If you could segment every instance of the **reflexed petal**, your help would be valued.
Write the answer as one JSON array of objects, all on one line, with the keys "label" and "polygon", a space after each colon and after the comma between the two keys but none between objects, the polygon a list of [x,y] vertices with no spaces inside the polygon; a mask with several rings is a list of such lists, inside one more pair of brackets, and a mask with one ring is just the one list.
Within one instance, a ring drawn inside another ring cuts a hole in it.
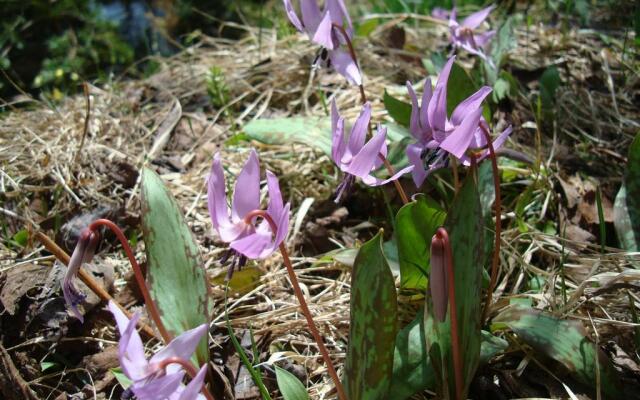
[{"label": "reflexed petal", "polygon": [[340,164],[340,163],[345,151],[346,143],[344,137],[344,119],[339,115],[336,104],[334,99],[332,102],[331,110],[332,122],[332,159],[336,164]]},{"label": "reflexed petal", "polygon": [[454,110],[451,115],[451,123],[455,126],[460,125],[466,116],[470,113],[476,109],[480,107],[485,98],[491,93],[492,89],[488,86],[484,86],[477,91],[459,104]]},{"label": "reflexed petal", "polygon": [[148,363],[144,354],[144,347],[141,339],[135,328],[140,317],[139,313],[134,314],[130,322],[114,302],[110,302],[109,308],[116,320],[120,332],[119,349],[118,355],[121,367],[126,376],[135,381],[144,378],[148,375]]},{"label": "reflexed petal", "polygon": [[260,168],[258,158],[256,151],[252,148],[249,158],[238,176],[234,190],[233,197],[232,215],[234,219],[242,219],[248,213],[260,207]]},{"label": "reflexed petal", "polygon": [[399,179],[403,175],[410,172],[414,169],[413,165],[406,167],[401,170],[397,172],[392,176],[386,179],[380,179],[370,175],[362,178],[362,181],[366,184],[370,186],[380,186]]},{"label": "reflexed petal", "polygon": [[159,377],[137,382],[134,383],[131,388],[136,396],[137,400],[154,400],[165,399],[175,392],[180,386],[185,374],[184,370],[179,372]]},{"label": "reflexed petal", "polygon": [[432,11],[431,16],[438,19],[448,19],[451,14],[451,12],[443,8],[439,7],[435,7]]},{"label": "reflexed petal", "polygon": [[281,213],[280,218],[277,222],[278,230],[275,239],[274,248],[279,246],[285,239],[288,233],[289,227],[289,221],[290,215],[289,211],[290,209],[290,205],[291,204],[287,203]]},{"label": "reflexed petal", "polygon": [[349,53],[338,49],[334,50],[329,52],[329,55],[333,69],[348,80],[349,83],[356,85],[362,85],[362,77],[361,72]]},{"label": "reflexed petal", "polygon": [[302,23],[299,19],[296,13],[290,0],[283,0],[283,1],[287,15],[291,23],[295,26],[298,31],[302,32],[304,31],[304,27]]},{"label": "reflexed petal", "polygon": [[466,116],[462,123],[440,144],[440,148],[441,148],[459,158],[463,156],[469,147],[475,130],[476,130],[481,116],[482,109],[478,108]]},{"label": "reflexed petal", "polygon": [[215,153],[208,181],[207,193],[208,203],[208,210],[214,229],[217,229],[222,226],[227,226],[231,224],[229,217],[229,211],[226,196],[226,185],[223,171],[220,159],[220,153]]},{"label": "reflexed petal", "polygon": [[346,172],[359,177],[364,177],[369,175],[382,148],[385,143],[386,137],[386,129],[380,129],[373,137],[370,141],[365,144],[362,148],[353,158],[347,168]]},{"label": "reflexed petal", "polygon": [[174,339],[166,346],[156,353],[149,361],[150,364],[156,364],[167,358],[176,357],[188,360],[190,359],[202,337],[206,335],[208,331],[208,324],[203,324],[199,326],[184,332]]},{"label": "reflexed petal", "polygon": [[193,378],[179,396],[178,400],[192,400],[196,399],[201,390],[203,386],[207,370],[207,365],[204,365],[199,371],[197,375]]},{"label": "reflexed petal", "polygon": [[332,22],[333,22],[339,25],[343,25],[345,18],[347,22],[347,30],[348,32],[353,29],[352,22],[348,13],[346,6],[342,0],[327,0],[325,8],[329,10],[332,16]]},{"label": "reflexed petal", "polygon": [[346,153],[349,159],[342,161],[347,163],[351,161],[350,159],[360,152],[364,145],[371,116],[371,106],[369,102],[366,102],[361,112],[351,130]]},{"label": "reflexed petal", "polygon": [[321,13],[316,0],[300,0],[300,4],[302,17],[302,23],[311,37],[316,31],[321,19]]},{"label": "reflexed petal", "polygon": [[[417,96],[410,82],[407,80],[406,84],[409,95],[410,96],[412,105],[410,121],[410,131],[413,136],[418,140],[422,140],[422,131],[420,123],[420,114],[421,110],[418,104]],[[423,107],[427,104],[423,102],[422,105]]]},{"label": "reflexed petal", "polygon": [[330,12],[327,11],[321,21],[314,33],[312,41],[330,50],[333,50],[335,46],[332,37],[332,33],[333,29]]},{"label": "reflexed petal", "polygon": [[428,77],[425,81],[421,103],[420,117],[420,121],[421,125],[424,130],[432,128],[429,123],[427,109],[428,105],[431,101],[433,95],[433,91],[431,81]]},{"label": "reflexed petal", "polygon": [[452,56],[447,62],[439,75],[433,97],[429,103],[428,108],[428,119],[431,127],[437,130],[444,131],[445,129],[447,117],[447,86],[449,75],[456,56]]},{"label": "reflexed petal", "polygon": [[425,170],[423,161],[421,158],[423,147],[417,144],[412,144],[407,146],[406,153],[410,164],[414,166],[412,173],[412,177],[415,184],[418,189],[425,180],[427,175],[427,171]]},{"label": "reflexed petal", "polygon": [[62,284],[63,295],[66,303],[76,317],[83,323],[83,316],[80,312],[77,307],[84,299],[85,295],[79,291],[75,285],[75,281],[84,260],[86,251],[90,245],[91,237],[93,233],[89,230],[85,229],[81,233],[73,252],[70,258]]},{"label": "reflexed petal", "polygon": [[488,16],[494,8],[494,4],[490,6],[485,8],[470,15],[463,20],[461,26],[471,29],[474,29],[481,25],[487,18]]},{"label": "reflexed petal", "polygon": [[271,230],[264,229],[260,229],[238,240],[231,242],[230,247],[250,259],[263,258],[264,250],[268,248],[273,248],[272,243],[273,243]]},{"label": "reflexed petal", "polygon": [[277,219],[282,212],[283,208],[283,202],[278,180],[275,174],[268,170],[266,172],[267,185],[269,198],[269,201],[267,211],[268,214]]},{"label": "reflexed petal", "polygon": [[[504,143],[512,132],[512,126],[510,126],[499,134],[497,138],[492,142],[495,151],[497,151]],[[484,149],[481,153],[476,159],[478,162],[488,157],[490,153],[488,149]],[[466,156],[461,159],[464,165],[470,165],[470,160],[468,156]]]}]

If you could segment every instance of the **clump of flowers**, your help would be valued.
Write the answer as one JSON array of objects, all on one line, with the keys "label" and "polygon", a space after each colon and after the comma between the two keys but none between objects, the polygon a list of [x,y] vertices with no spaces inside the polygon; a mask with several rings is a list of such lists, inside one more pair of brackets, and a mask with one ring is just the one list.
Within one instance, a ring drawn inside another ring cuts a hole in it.
[{"label": "clump of flowers", "polygon": [[300,0],[301,18],[299,18],[290,0],[283,0],[288,18],[297,30],[308,35],[311,40],[323,47],[315,64],[323,63],[334,69],[351,83],[357,85],[362,85],[362,77],[358,66],[350,53],[340,47],[347,44],[347,40],[351,40],[353,33],[353,26],[345,5],[342,0],[327,0],[322,12],[315,0]]},{"label": "clump of flowers", "polygon": [[[425,82],[421,104],[418,103],[417,95],[408,81],[407,86],[412,102],[412,110],[410,122],[410,131],[417,143],[409,145],[406,152],[410,162],[414,167],[412,174],[415,185],[420,187],[428,175],[435,170],[446,166],[448,162],[448,156],[452,155],[464,165],[471,165],[471,160],[468,151],[474,151],[474,156],[478,162],[490,155],[486,148],[487,142],[481,129],[488,129],[488,125],[482,116],[482,103],[492,89],[486,85],[463,101],[453,110],[450,119],[447,115],[447,86],[450,73],[455,57],[451,57],[444,66],[433,90],[429,78]],[[493,142],[494,148],[500,147],[504,142],[511,132],[511,126],[502,132]]]}]

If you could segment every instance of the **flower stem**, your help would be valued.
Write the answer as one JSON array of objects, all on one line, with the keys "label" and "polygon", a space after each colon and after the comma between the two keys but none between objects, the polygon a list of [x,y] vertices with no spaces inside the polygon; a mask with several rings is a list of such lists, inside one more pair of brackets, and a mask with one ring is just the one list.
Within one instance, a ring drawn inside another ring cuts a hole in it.
[{"label": "flower stem", "polygon": [[[124,313],[130,320],[133,315],[120,304],[97,282],[84,270],[80,268],[78,275],[81,281],[94,293],[103,301],[113,301]],[[35,235],[36,239],[63,264],[68,265],[71,257],[53,241],[47,236],[41,232],[36,232]],[[151,327],[139,320],[138,324],[144,333],[150,338],[156,338],[156,335]]]},{"label": "flower stem", "polygon": [[446,263],[447,273],[449,277],[448,282],[449,312],[450,310],[450,326],[452,349],[452,354],[454,369],[455,387],[456,391],[455,395],[455,399],[462,400],[464,382],[460,352],[460,343],[458,329],[457,309],[455,291],[455,283],[453,261],[453,254],[448,234],[445,228],[441,227],[436,230],[436,236],[441,241],[446,252]]},{"label": "flower stem", "polygon": [[[299,284],[284,242],[279,245],[279,249],[282,255],[284,263],[296,296],[307,322],[308,327],[313,337],[317,344],[329,374],[334,382],[338,396],[340,400],[347,400],[344,389],[322,338],[316,326]],[[277,226],[269,214],[263,210],[255,210],[248,213],[244,218],[245,222],[250,223],[254,217],[262,217],[268,222],[271,228],[273,237],[277,231]]]},{"label": "flower stem", "polygon": [[[394,185],[402,200],[403,204],[408,204],[409,200],[401,184],[398,179],[394,179],[396,180],[393,180]],[[380,159],[382,160],[390,176],[392,176],[396,173],[393,167],[386,157],[385,157],[381,154],[379,154]]]},{"label": "flower stem", "polygon": [[154,321],[162,337],[165,344],[171,341],[172,337],[162,323],[159,312],[155,303],[152,299],[149,291],[146,285],[145,279],[135,257],[126,237],[119,227],[111,221],[106,219],[98,219],[89,225],[89,230],[96,231],[100,226],[104,226],[110,229],[116,236],[120,242],[132,266],[137,283],[143,296],[144,301],[150,316]]},{"label": "flower stem", "polygon": [[[179,357],[170,357],[165,359],[164,359],[158,364],[158,368],[164,370],[168,365],[173,364],[179,364],[187,373],[191,379],[195,378],[198,372],[195,366],[190,362]],[[216,400],[213,396],[203,384],[201,392],[208,400]]]},{"label": "flower stem", "polygon": [[487,318],[489,313],[497,278],[501,240],[501,203],[500,180],[499,172],[497,163],[497,159],[492,141],[491,135],[481,123],[480,127],[486,139],[492,166],[495,192],[495,200],[494,204],[495,208],[495,239],[489,287],[488,287],[486,299],[482,315],[481,323],[483,324]]}]

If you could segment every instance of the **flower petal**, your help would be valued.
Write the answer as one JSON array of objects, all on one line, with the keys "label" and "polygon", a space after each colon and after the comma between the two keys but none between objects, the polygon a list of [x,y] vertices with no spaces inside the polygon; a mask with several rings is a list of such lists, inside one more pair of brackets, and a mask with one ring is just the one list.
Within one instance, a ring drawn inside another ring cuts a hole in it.
[{"label": "flower petal", "polygon": [[494,8],[494,4],[489,6],[468,16],[462,21],[461,25],[466,28],[473,29],[477,28],[479,26],[486,20],[488,16]]},{"label": "flower petal", "polygon": [[353,158],[349,164],[345,172],[347,172],[351,174],[362,178],[369,175],[383,146],[384,146],[386,138],[386,128],[384,129],[380,129],[361,149]]},{"label": "flower petal", "polygon": [[454,110],[451,115],[451,123],[455,126],[460,125],[465,117],[470,113],[476,109],[480,107],[485,98],[491,93],[492,89],[488,86],[484,86],[477,91],[459,104]]},{"label": "flower petal", "polygon": [[179,372],[170,374],[134,383],[131,388],[138,400],[152,400],[165,399],[171,396],[180,386],[185,374],[184,370]]},{"label": "flower petal", "polygon": [[116,321],[120,333],[119,348],[118,355],[121,367],[126,376],[135,381],[144,378],[149,374],[147,370],[148,364],[144,352],[144,346],[138,333],[135,329],[137,323],[140,318],[140,313],[135,313],[130,321],[126,316],[114,302],[110,301],[108,306]]},{"label": "flower petal", "polygon": [[81,233],[73,252],[70,258],[62,284],[63,296],[67,305],[75,316],[83,323],[83,316],[77,307],[86,297],[83,293],[79,291],[75,284],[75,281],[81,267],[86,256],[87,251],[90,246],[91,238],[93,234],[89,229],[84,229]]},{"label": "flower petal", "polygon": [[279,217],[283,210],[283,201],[278,179],[271,171],[267,170],[266,172],[267,188],[268,188],[269,202],[267,208],[267,213],[271,216],[275,218]]},{"label": "flower petal", "polygon": [[414,165],[409,166],[404,168],[397,172],[392,176],[386,179],[380,179],[370,175],[362,178],[362,181],[369,186],[381,186],[398,179],[403,175],[410,172],[414,169]]},{"label": "flower petal", "polygon": [[440,145],[440,148],[454,155],[455,157],[460,158],[465,154],[473,138],[474,131],[477,129],[482,110],[481,108],[477,108],[477,109],[468,114],[461,124],[447,137],[443,141]]},{"label": "flower petal", "polygon": [[428,118],[427,108],[431,101],[433,95],[433,91],[431,81],[429,78],[427,78],[423,87],[423,93],[421,101],[420,122],[422,126],[423,130],[431,129]]},{"label": "flower petal", "polygon": [[321,19],[321,13],[316,0],[301,0],[300,3],[302,18],[302,22],[311,37],[316,31]]},{"label": "flower petal", "polygon": [[350,162],[352,157],[359,153],[363,147],[365,142],[371,115],[371,106],[369,102],[366,102],[360,114],[356,120],[351,130],[346,153],[345,151],[346,161],[343,156],[343,162],[348,163]]},{"label": "flower petal", "polygon": [[304,27],[302,23],[299,19],[296,13],[290,0],[283,0],[284,6],[288,17],[291,23],[295,26],[298,31],[302,32],[304,31]]},{"label": "flower petal", "polygon": [[178,400],[192,400],[196,399],[201,390],[203,386],[207,370],[207,365],[204,365],[199,371],[197,375],[193,378],[179,396]]},{"label": "flower petal", "polygon": [[344,139],[344,119],[339,115],[336,104],[334,99],[332,102],[331,110],[332,124],[332,159],[336,164],[340,164],[340,163],[345,151],[346,143]]},{"label": "flower petal", "polygon": [[271,230],[263,229],[257,229],[252,233],[244,237],[230,243],[230,247],[250,259],[265,258],[260,256],[266,253],[264,250],[268,248],[273,248],[272,243],[273,243]]},{"label": "flower petal", "polygon": [[415,184],[417,188],[420,188],[427,176],[427,172],[424,167],[424,163],[421,157],[423,149],[423,147],[418,144],[412,144],[407,146],[406,153],[410,164],[414,166],[412,173],[412,177]]},{"label": "flower petal", "polygon": [[495,35],[496,33],[495,29],[490,31],[479,34],[474,35],[474,40],[477,46],[481,48],[484,48]]},{"label": "flower petal", "polygon": [[[418,140],[422,140],[422,130],[420,122],[420,115],[421,109],[418,103],[417,96],[410,82],[407,80],[406,84],[409,95],[411,100],[412,106],[410,120],[410,131],[414,138]],[[423,107],[427,104],[423,102],[422,105]]]},{"label": "flower petal", "polygon": [[447,116],[447,86],[449,75],[456,56],[452,56],[447,62],[440,73],[433,96],[428,106],[428,119],[431,127],[436,130],[444,131],[446,126]]},{"label": "flower petal", "polygon": [[229,219],[229,212],[226,195],[226,185],[223,171],[220,159],[220,153],[215,153],[208,180],[207,190],[208,210],[214,229],[218,230],[219,227],[224,226],[229,226],[231,223]]},{"label": "flower petal", "polygon": [[243,219],[246,214],[260,207],[260,169],[258,157],[255,149],[251,149],[249,158],[238,176],[234,190],[233,197],[232,215],[235,220]]},{"label": "flower petal", "polygon": [[341,75],[346,78],[349,83],[355,85],[362,85],[362,77],[361,72],[349,53],[336,48],[335,50],[329,51],[329,56],[333,69]]},{"label": "flower petal", "polygon": [[335,47],[332,36],[333,29],[331,17],[330,12],[327,10],[325,14],[320,23],[315,31],[313,36],[312,41],[326,48],[326,49],[333,50]]},{"label": "flower petal", "polygon": [[208,326],[206,323],[184,332],[174,339],[166,346],[156,353],[149,361],[150,364],[156,364],[167,358],[176,357],[189,360],[197,347],[202,337],[208,333]]},{"label": "flower petal", "polygon": [[345,4],[342,0],[327,0],[326,3],[325,8],[329,10],[332,16],[332,22],[342,26],[346,18],[347,24],[347,32],[352,35],[348,32],[353,30],[353,26]]}]

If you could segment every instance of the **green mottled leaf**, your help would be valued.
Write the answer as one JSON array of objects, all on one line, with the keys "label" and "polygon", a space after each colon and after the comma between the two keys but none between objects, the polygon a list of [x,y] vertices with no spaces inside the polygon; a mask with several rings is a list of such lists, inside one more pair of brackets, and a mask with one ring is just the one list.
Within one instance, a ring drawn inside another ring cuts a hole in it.
[{"label": "green mottled leaf", "polygon": [[[208,284],[199,254],[198,247],[188,226],[185,222],[179,207],[171,194],[167,189],[158,175],[149,168],[143,168],[141,189],[142,227],[148,264],[147,278],[151,295],[158,307],[163,323],[168,331],[175,336],[209,321],[211,302],[208,291]],[[209,353],[207,343],[208,336],[204,336],[195,353],[200,364],[207,362]]]},{"label": "green mottled leaf", "polygon": [[[331,155],[331,123],[330,118],[326,117],[322,118],[314,117],[293,117],[289,118],[260,119],[252,121],[245,125],[243,129],[247,137],[268,144],[289,144],[293,142],[301,143],[321,151],[328,155]],[[387,137],[390,142],[395,142],[411,135],[407,129],[395,124],[384,124],[387,128]],[[344,127],[349,133],[351,127]]]},{"label": "green mottled leaf", "polygon": [[640,251],[640,134],[637,134],[629,149],[627,169],[624,177],[623,184],[615,199],[614,208],[614,224],[618,238],[622,247],[628,251]]},{"label": "green mottled leaf", "polygon": [[299,380],[297,377],[286,370],[275,365],[276,376],[278,387],[284,399],[285,400],[308,400],[309,397],[305,387]]},{"label": "green mottled leaf", "polygon": [[[448,232],[453,252],[453,260],[458,330],[462,359],[465,394],[479,364],[481,340],[481,306],[482,264],[484,259],[482,230],[484,226],[479,196],[474,174],[469,174],[464,184],[454,199],[444,225]],[[453,362],[451,353],[450,314],[448,311],[446,320],[440,324],[431,314],[425,321],[425,330],[431,361],[436,371],[436,389],[439,395],[446,398],[455,391],[455,383],[453,378],[445,378],[454,376]],[[431,297],[427,296],[427,311],[434,310]]]},{"label": "green mottled leaf", "polygon": [[393,373],[389,392],[395,400],[403,400],[424,389],[435,387],[435,376],[427,351],[424,327],[424,312],[420,310],[415,319],[400,331],[397,335],[395,342]]},{"label": "green mottled leaf", "polygon": [[596,369],[599,367],[601,388],[605,398],[621,398],[621,388],[614,369],[610,361],[602,351],[590,340],[584,327],[579,321],[559,319],[548,313],[531,308],[515,305],[509,307],[494,318],[492,322],[506,325],[517,334],[519,338],[534,349],[534,354],[542,354],[559,362],[570,371],[575,378],[585,385],[592,386],[596,383]]},{"label": "green mottled leaf", "polygon": [[480,356],[480,364],[486,364],[496,355],[501,353],[508,348],[508,342],[503,339],[493,335],[486,331],[481,331],[481,336],[482,336]]},{"label": "green mottled leaf", "polygon": [[444,222],[446,214],[436,203],[430,200],[425,195],[421,194],[416,196],[415,200],[403,206],[399,211],[396,217],[396,232],[401,279],[401,288],[406,289],[425,291],[427,286],[429,268],[431,240],[436,231]]},{"label": "green mottled leaf", "polygon": [[383,96],[383,102],[388,113],[398,124],[405,126],[409,126],[412,108],[411,104],[407,103],[396,98],[388,94],[386,89]]},{"label": "green mottled leaf", "polygon": [[375,237],[361,246],[354,264],[351,281],[350,315],[351,319],[349,341],[345,369],[345,388],[348,399],[386,399],[393,367],[394,347],[396,328],[397,301],[394,280],[382,250],[382,233],[378,233]]}]

